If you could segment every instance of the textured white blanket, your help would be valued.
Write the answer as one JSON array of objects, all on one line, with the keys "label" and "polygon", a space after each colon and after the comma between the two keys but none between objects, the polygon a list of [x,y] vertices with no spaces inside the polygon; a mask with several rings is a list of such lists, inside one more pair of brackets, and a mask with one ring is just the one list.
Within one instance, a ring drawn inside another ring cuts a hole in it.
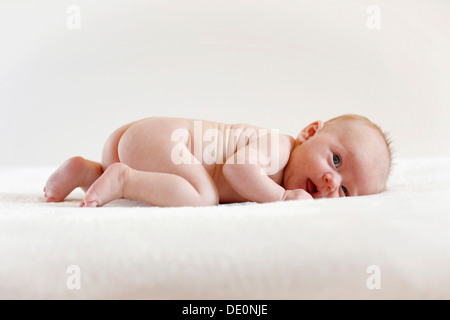
[{"label": "textured white blanket", "polygon": [[162,299],[387,299],[450,298],[450,158],[434,159],[401,159],[395,164],[387,192],[377,195],[353,198],[285,202],[265,204],[246,204],[201,208],[155,208],[135,201],[119,200],[100,208],[78,208],[83,192],[75,191],[64,203],[50,204],[43,202],[42,186],[54,168],[0,169],[0,299],[133,299],[137,298]]}]

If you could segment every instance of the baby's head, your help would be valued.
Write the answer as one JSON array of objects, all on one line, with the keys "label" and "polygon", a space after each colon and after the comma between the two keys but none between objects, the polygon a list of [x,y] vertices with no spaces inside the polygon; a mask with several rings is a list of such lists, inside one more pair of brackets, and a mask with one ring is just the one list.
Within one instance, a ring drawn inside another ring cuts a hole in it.
[{"label": "baby's head", "polygon": [[366,118],[358,115],[344,115],[325,122],[317,121],[304,128],[297,137],[296,143],[284,172],[283,184],[286,189],[303,189],[310,193],[314,198],[369,195],[382,192],[385,188],[391,165],[391,154],[389,141],[379,127]]}]

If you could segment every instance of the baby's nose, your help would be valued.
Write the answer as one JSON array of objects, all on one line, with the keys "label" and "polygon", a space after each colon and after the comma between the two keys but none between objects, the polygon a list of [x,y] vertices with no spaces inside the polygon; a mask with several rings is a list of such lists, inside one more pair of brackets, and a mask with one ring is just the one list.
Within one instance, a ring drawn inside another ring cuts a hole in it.
[{"label": "baby's nose", "polygon": [[325,173],[322,178],[323,182],[325,183],[326,191],[329,193],[334,192],[337,188],[339,186],[339,182],[336,176],[330,173]]}]

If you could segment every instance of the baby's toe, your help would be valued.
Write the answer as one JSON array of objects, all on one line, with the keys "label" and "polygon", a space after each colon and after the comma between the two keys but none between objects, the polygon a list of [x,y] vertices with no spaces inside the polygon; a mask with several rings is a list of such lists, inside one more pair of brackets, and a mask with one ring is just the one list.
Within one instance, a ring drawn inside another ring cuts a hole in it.
[{"label": "baby's toe", "polygon": [[98,207],[99,205],[97,201],[89,201],[91,202],[86,202],[84,206],[85,207]]},{"label": "baby's toe", "polygon": [[97,194],[88,191],[88,192],[83,199],[84,207],[96,207],[100,205],[100,202],[98,198]]},{"label": "baby's toe", "polygon": [[58,202],[55,198],[51,197],[47,197],[46,195],[45,200],[45,202]]},{"label": "baby's toe", "polygon": [[54,191],[55,190],[49,188],[45,188],[45,194],[44,192],[45,202],[59,202],[63,200],[63,197],[62,200],[58,193]]}]

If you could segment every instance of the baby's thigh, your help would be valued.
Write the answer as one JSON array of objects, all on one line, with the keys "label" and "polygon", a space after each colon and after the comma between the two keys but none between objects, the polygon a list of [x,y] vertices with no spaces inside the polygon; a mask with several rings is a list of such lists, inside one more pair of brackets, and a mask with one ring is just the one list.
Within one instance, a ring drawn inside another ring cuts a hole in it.
[{"label": "baby's thigh", "polygon": [[154,119],[150,119],[132,125],[122,136],[119,142],[118,149],[118,155],[121,162],[136,170],[174,174],[184,178],[203,196],[218,202],[218,193],[214,182],[209,173],[184,144],[177,140],[172,141],[172,134],[177,130],[182,129],[179,122],[167,120]]}]

